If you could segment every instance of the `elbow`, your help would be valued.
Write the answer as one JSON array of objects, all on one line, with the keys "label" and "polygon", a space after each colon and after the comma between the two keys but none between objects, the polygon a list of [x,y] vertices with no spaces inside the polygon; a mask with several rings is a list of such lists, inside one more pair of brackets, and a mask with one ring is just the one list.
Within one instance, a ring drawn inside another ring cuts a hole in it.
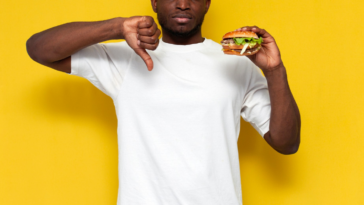
[{"label": "elbow", "polygon": [[34,35],[30,37],[26,42],[26,50],[29,56],[32,60],[37,61],[37,56],[35,54],[34,43],[33,41]]},{"label": "elbow", "polygon": [[271,136],[269,132],[269,135],[267,135],[267,140],[271,147],[281,154],[286,155],[291,155],[297,153],[298,150],[300,145],[300,135],[298,132],[295,136],[287,137],[282,138],[287,140],[284,140],[276,140]]},{"label": "elbow", "polygon": [[287,146],[282,149],[276,149],[278,152],[284,155],[291,155],[297,153],[297,152],[299,148],[299,143],[295,143],[297,144]]},{"label": "elbow", "polygon": [[38,50],[39,50],[37,45],[36,42],[36,34],[33,34],[26,42],[26,50],[30,58],[36,62],[43,64],[47,62],[39,53]]},{"label": "elbow", "polygon": [[278,152],[285,155],[289,155],[297,153],[298,150],[300,145],[300,138],[299,134],[294,138],[295,140],[293,142],[287,143],[283,146],[281,146],[281,148]]}]

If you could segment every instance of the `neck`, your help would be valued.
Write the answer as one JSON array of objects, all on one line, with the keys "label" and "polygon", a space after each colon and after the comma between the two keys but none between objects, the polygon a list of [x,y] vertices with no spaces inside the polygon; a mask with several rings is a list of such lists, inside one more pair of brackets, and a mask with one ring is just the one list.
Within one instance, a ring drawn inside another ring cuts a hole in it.
[{"label": "neck", "polygon": [[164,42],[172,44],[181,45],[186,45],[200,43],[204,41],[204,38],[202,38],[201,30],[190,36],[186,37],[179,36],[172,34],[166,30],[162,28],[162,38]]}]

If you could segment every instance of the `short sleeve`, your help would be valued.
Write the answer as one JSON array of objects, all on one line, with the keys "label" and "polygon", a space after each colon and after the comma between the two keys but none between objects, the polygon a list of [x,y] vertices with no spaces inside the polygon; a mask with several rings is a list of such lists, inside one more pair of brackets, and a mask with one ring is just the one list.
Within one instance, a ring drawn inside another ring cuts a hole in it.
[{"label": "short sleeve", "polygon": [[269,132],[269,125],[270,121],[271,107],[270,100],[266,78],[262,74],[259,68],[254,64],[250,61],[247,68],[250,72],[250,79],[247,80],[248,83],[246,87],[247,87],[243,101],[242,105],[241,114],[242,118],[246,121],[250,123],[259,133],[263,138],[265,133]]},{"label": "short sleeve", "polygon": [[91,82],[92,84],[103,92],[107,95],[114,99],[118,96],[118,92],[125,77],[126,70],[128,69],[128,65],[131,57],[131,51],[126,46],[119,42],[120,43],[100,43],[89,46],[82,49],[75,53],[71,57],[71,75],[79,76],[84,78]]}]

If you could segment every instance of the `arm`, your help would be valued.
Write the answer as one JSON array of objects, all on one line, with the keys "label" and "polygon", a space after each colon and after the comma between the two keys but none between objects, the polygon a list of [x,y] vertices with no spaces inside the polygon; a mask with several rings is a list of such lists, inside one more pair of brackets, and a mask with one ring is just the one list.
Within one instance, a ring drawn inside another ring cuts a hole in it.
[{"label": "arm", "polygon": [[264,138],[270,146],[280,153],[285,154],[292,154],[297,152],[300,142],[300,128],[301,124],[300,119],[300,114],[296,103],[290,90],[288,83],[286,70],[281,59],[279,50],[273,37],[263,29],[256,27],[245,27],[236,30],[247,31],[247,30],[252,31],[263,37],[263,41],[261,51],[251,56],[246,56],[262,70],[267,80],[271,104],[271,114],[269,127],[269,131],[264,136]]},{"label": "arm", "polygon": [[145,49],[155,50],[159,43],[158,39],[160,32],[152,17],[138,17],[122,18],[115,18],[103,21],[91,22],[76,22],[68,23],[48,29],[39,33],[35,34],[28,39],[26,45],[27,51],[30,57],[36,62],[63,72],[70,73],[71,71],[71,55],[86,47],[103,41],[115,39],[125,39],[131,48],[133,48],[136,53],[141,56],[147,65],[149,70],[151,70],[153,66],[153,62]]},{"label": "arm", "polygon": [[292,154],[297,152],[300,142],[300,114],[296,103],[291,92],[288,84],[286,72],[285,67],[282,65],[272,71],[264,72],[268,83],[268,87],[271,103],[271,113],[270,124],[269,126],[270,130],[264,136],[264,138],[274,149],[283,154]]}]

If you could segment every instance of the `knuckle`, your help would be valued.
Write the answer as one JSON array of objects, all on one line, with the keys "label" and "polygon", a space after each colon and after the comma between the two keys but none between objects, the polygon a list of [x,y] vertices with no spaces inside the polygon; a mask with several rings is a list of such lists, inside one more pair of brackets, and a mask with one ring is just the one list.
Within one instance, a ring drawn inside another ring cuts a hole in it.
[{"label": "knuckle", "polygon": [[148,23],[148,25],[152,25],[154,21],[152,17],[150,16],[146,16],[146,20]]}]

